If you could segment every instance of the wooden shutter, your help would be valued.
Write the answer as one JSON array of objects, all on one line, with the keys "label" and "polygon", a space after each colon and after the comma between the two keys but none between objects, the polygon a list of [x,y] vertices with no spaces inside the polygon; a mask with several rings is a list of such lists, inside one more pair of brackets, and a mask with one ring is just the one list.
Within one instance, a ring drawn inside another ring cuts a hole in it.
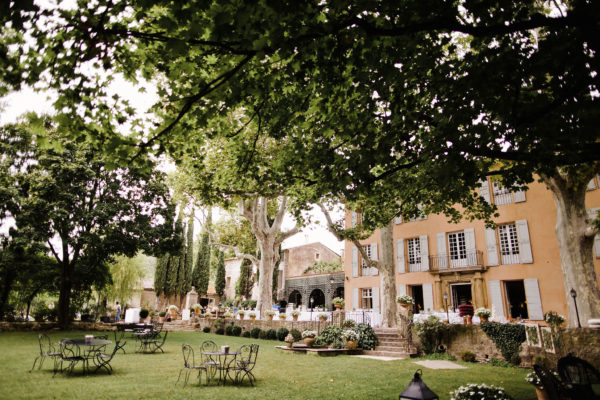
[{"label": "wooden shutter", "polygon": [[513,193],[513,198],[515,203],[521,202],[525,202],[526,200],[526,195],[524,190],[519,190],[514,192]]},{"label": "wooden shutter", "polygon": [[485,230],[486,243],[487,259],[489,266],[495,266],[499,265],[499,260],[497,248],[496,232],[495,229],[487,228]]},{"label": "wooden shutter", "polygon": [[[374,243],[370,245],[371,247],[371,260],[374,261],[378,261],[378,243]],[[370,275],[377,275],[379,274],[379,270],[375,267],[370,267]]]},{"label": "wooden shutter", "polygon": [[484,198],[487,203],[491,203],[489,184],[489,183],[487,179],[483,180],[480,180],[479,194]]},{"label": "wooden shutter", "polygon": [[351,214],[351,227],[356,227],[358,222],[358,216],[356,212],[354,211],[352,211]]},{"label": "wooden shutter", "polygon": [[394,218],[394,223],[397,224],[401,224],[403,222],[402,217],[403,216],[398,216]]},{"label": "wooden shutter", "polygon": [[[593,246],[594,254],[596,258],[600,258],[600,234],[596,234],[594,238],[594,244]],[[600,210],[600,206],[596,208],[592,208],[587,210],[588,218],[594,220]],[[600,181],[600,175],[599,177],[599,183]]]},{"label": "wooden shutter", "polygon": [[521,263],[533,263],[532,253],[529,235],[528,229],[528,225],[526,220],[519,220],[515,222],[517,233],[519,245],[519,250]]},{"label": "wooden shutter", "polygon": [[398,285],[397,290],[398,297],[403,296],[407,294],[407,286],[403,284],[399,284],[401,285]]},{"label": "wooden shutter", "polygon": [[406,269],[405,268],[405,260],[404,243],[404,239],[397,239],[396,241],[397,253],[397,272],[400,273],[405,273]]},{"label": "wooden shutter", "polygon": [[354,277],[358,277],[358,250],[355,245],[352,248],[352,276]]},{"label": "wooden shutter", "polygon": [[425,271],[429,270],[429,256],[428,243],[428,239],[427,235],[421,235],[420,238],[421,261],[421,271]]},{"label": "wooden shutter", "polygon": [[446,235],[443,231],[442,233],[436,233],[437,248],[438,268],[440,269],[444,269],[448,267],[446,247]]},{"label": "wooden shutter", "polygon": [[588,191],[596,189],[596,183],[594,178],[593,178],[588,182],[587,189]]},{"label": "wooden shutter", "polygon": [[423,291],[424,311],[430,313],[436,311],[434,310],[433,295],[433,285],[430,283],[426,283],[422,285]]},{"label": "wooden shutter", "polygon": [[469,266],[473,266],[477,265],[477,256],[476,252],[475,241],[474,228],[469,228],[464,230],[465,240],[465,245],[467,253],[467,262]]},{"label": "wooden shutter", "polygon": [[359,289],[357,288],[353,288],[352,291],[352,301],[353,309],[355,310],[359,309],[359,303],[360,305],[359,299],[360,301],[359,294]]},{"label": "wooden shutter", "polygon": [[530,320],[542,320],[544,319],[538,283],[538,279],[525,279],[524,282],[527,304],[529,317]]},{"label": "wooden shutter", "polygon": [[504,311],[501,288],[499,279],[494,281],[489,281],[490,301],[491,299],[492,307],[495,312],[494,317],[505,317]]},{"label": "wooden shutter", "polygon": [[379,313],[380,309],[379,301],[380,299],[379,287],[373,287],[372,290],[372,295],[373,311]]},{"label": "wooden shutter", "polygon": [[595,256],[596,258],[600,258],[600,234],[596,234],[594,240],[594,247],[593,245]]}]

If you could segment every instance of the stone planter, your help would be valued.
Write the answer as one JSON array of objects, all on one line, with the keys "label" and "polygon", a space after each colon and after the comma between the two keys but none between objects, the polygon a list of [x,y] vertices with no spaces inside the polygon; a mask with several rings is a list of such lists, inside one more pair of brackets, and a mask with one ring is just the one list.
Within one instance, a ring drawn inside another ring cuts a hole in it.
[{"label": "stone planter", "polygon": [[299,317],[298,315],[294,315],[292,316],[293,320],[293,321],[297,321]]},{"label": "stone planter", "polygon": [[293,344],[293,342],[286,342],[286,347],[291,348]]},{"label": "stone planter", "polygon": [[308,338],[304,338],[304,342],[307,347],[312,347],[315,341],[315,338],[310,338],[306,337]]},{"label": "stone planter", "polygon": [[340,304],[335,303],[333,304],[336,310],[340,310],[342,307],[342,305]]},{"label": "stone planter", "polygon": [[355,350],[357,348],[358,342],[356,341],[346,341],[346,345],[347,349],[351,350]]},{"label": "stone planter", "polygon": [[256,318],[256,316],[255,315],[251,315],[250,317],[249,315],[250,320],[254,321]]},{"label": "stone planter", "polygon": [[272,321],[274,316],[272,315],[267,315],[267,320]]}]

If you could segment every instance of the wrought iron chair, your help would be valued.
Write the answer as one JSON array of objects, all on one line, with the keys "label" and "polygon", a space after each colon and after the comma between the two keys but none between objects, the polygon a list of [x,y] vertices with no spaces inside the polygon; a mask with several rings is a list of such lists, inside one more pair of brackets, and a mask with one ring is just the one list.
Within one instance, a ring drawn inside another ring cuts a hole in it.
[{"label": "wrought iron chair", "polygon": [[558,372],[562,380],[569,385],[568,390],[572,398],[596,400],[600,398],[600,372],[588,362],[569,353],[568,355],[559,359],[557,366]]},{"label": "wrought iron chair", "polygon": [[166,340],[169,331],[164,331],[164,335],[162,335],[162,340],[159,335],[151,338],[146,338],[142,339],[144,350],[144,352],[155,353],[158,349],[163,353],[165,352],[162,348]]},{"label": "wrought iron chair", "polygon": [[103,368],[107,371],[109,375],[112,374],[112,367],[110,364],[114,356],[119,349],[122,348],[120,341],[116,340],[112,353],[108,354],[101,352],[97,352],[94,357],[93,361],[96,366],[95,372]]},{"label": "wrought iron chair", "polygon": [[114,333],[114,339],[115,343],[118,343],[119,345],[117,350],[121,350],[124,354],[126,354],[125,347],[126,343],[127,343],[125,339],[125,331],[119,330],[115,330]]},{"label": "wrought iron chair", "polygon": [[[74,368],[77,363],[82,362],[85,371],[85,365],[86,361],[85,357],[81,356],[79,347],[70,340],[62,340],[60,343],[60,362],[56,364],[54,371],[54,377],[58,371],[58,364],[60,364],[60,370],[61,372],[66,370],[68,374],[71,374]],[[64,370],[63,363],[68,363],[67,367]]]},{"label": "wrought iron chair", "polygon": [[201,353],[201,364],[207,368],[207,383],[210,382],[211,378],[214,377],[217,371],[220,366],[220,362],[215,358],[209,355],[203,354],[206,352],[217,352],[218,349],[216,343],[210,340],[206,340],[201,343],[200,347]]},{"label": "wrought iron chair", "polygon": [[252,371],[254,369],[256,362],[259,346],[258,344],[252,344],[250,345],[244,345],[239,349],[240,354],[235,358],[235,365],[230,367],[230,370],[235,372],[235,382],[238,386],[247,377],[252,387],[256,379]]},{"label": "wrought iron chair", "polygon": [[566,386],[549,370],[546,367],[536,364],[532,367],[542,383],[543,386],[546,390],[547,395],[548,393],[549,400],[562,400],[571,399]]},{"label": "wrought iron chair", "polygon": [[202,371],[205,371],[208,381],[208,368],[204,365],[196,365],[195,362],[193,347],[188,344],[182,344],[182,350],[184,361],[184,367],[180,371],[176,384],[178,383],[181,377],[181,374],[184,370],[185,372],[184,388],[186,386],[189,379],[189,374],[193,371],[198,371],[198,383],[201,384],[201,377]]},{"label": "wrought iron chair", "polygon": [[49,337],[44,333],[38,335],[39,346],[40,348],[40,353],[34,360],[33,366],[29,372],[31,372],[35,367],[36,363],[39,358],[38,370],[41,368],[46,357],[54,358],[53,359],[55,365],[54,367],[56,370],[56,364],[61,356],[61,354],[51,342]]}]

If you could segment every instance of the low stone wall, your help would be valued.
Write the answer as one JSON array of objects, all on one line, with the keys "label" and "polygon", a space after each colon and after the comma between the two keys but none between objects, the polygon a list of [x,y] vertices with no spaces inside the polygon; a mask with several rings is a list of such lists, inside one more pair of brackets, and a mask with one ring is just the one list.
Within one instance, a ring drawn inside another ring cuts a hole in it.
[{"label": "low stone wall", "polygon": [[[19,331],[40,331],[59,330],[58,322],[35,322],[0,322],[0,332]],[[69,329],[75,330],[96,331],[107,331],[114,330],[114,326],[111,324],[107,324],[100,322],[82,322],[76,321],[71,323]]]},{"label": "low stone wall", "polygon": [[485,361],[494,358],[504,359],[500,351],[497,349],[495,344],[478,325],[450,325],[450,332],[445,338],[444,343],[447,347],[447,352],[459,359],[461,355],[464,351],[469,351],[475,354],[478,361]]},{"label": "low stone wall", "polygon": [[558,359],[566,355],[570,352],[575,356],[586,360],[596,368],[600,370],[600,329],[580,328],[573,328],[571,329],[561,329],[558,333],[558,341],[556,345],[555,353],[546,352],[543,348],[530,346],[524,343],[520,355],[522,359],[522,366],[532,366],[535,362],[544,363],[550,368],[556,368]]},{"label": "low stone wall", "polygon": [[[313,321],[301,321],[259,320],[247,320],[249,319],[242,320],[236,319],[238,320],[233,320],[234,324],[242,327],[242,332],[247,330],[248,331],[256,327],[262,330],[272,329],[277,330],[282,327],[289,329],[287,330],[296,329],[301,331],[306,330],[314,330],[319,332],[329,324],[327,322]],[[214,325],[217,319],[199,319],[198,322],[191,322],[195,329],[201,330],[208,325],[214,333]],[[224,321],[227,324],[231,324],[232,320],[230,319]]]}]

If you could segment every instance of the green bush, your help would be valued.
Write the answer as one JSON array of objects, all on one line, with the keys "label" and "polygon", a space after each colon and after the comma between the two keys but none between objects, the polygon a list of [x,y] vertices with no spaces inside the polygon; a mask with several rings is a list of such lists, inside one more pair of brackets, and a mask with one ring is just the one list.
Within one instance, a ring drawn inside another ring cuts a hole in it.
[{"label": "green bush", "polygon": [[211,329],[209,326],[205,326],[203,329],[203,332],[206,333],[210,333]]},{"label": "green bush", "polygon": [[261,339],[266,340],[267,338],[267,331],[261,330],[259,333],[258,338]]},{"label": "green bush", "polygon": [[277,330],[276,334],[279,341],[284,341],[286,336],[289,334],[289,330],[287,328],[283,327],[282,327]]},{"label": "green bush", "polygon": [[415,333],[419,338],[421,343],[424,354],[430,354],[438,352],[438,348],[441,343],[444,334],[448,328],[442,323],[438,317],[431,315],[428,319],[422,322],[418,322],[414,324],[413,329]]},{"label": "green bush", "polygon": [[489,360],[489,365],[496,366],[496,367],[513,368],[516,366],[507,361],[501,359],[495,358],[493,358]]},{"label": "green bush", "polygon": [[261,329],[257,327],[253,328],[252,328],[250,332],[251,332],[251,337],[256,339],[260,337]]},{"label": "green bush", "polygon": [[246,338],[250,338],[251,336],[251,332],[249,331],[245,331],[242,333],[242,337]]},{"label": "green bush", "polygon": [[219,319],[216,319],[213,325],[213,326],[215,329],[224,328],[225,324],[225,319],[221,318],[217,318]]},{"label": "green bush", "polygon": [[233,325],[227,325],[225,328],[225,335],[230,336],[234,335],[233,334]]},{"label": "green bush", "polygon": [[232,335],[235,336],[240,336],[242,332],[242,328],[240,326],[234,325],[232,329]]},{"label": "green bush", "polygon": [[461,359],[466,362],[476,362],[476,356],[473,352],[466,350],[461,353]]},{"label": "green bush", "polygon": [[343,324],[342,322],[342,327],[345,328],[352,328],[356,327],[356,322],[353,320],[347,319],[349,320],[344,320]]},{"label": "green bush", "polygon": [[300,341],[302,338],[301,331],[295,328],[292,328],[289,333],[293,336],[295,341]]},{"label": "green bush", "polygon": [[266,331],[266,338],[269,340],[276,340],[277,338],[277,333],[274,329],[270,329]]},{"label": "green bush", "polygon": [[139,317],[142,319],[143,319],[147,318],[149,314],[149,310],[147,309],[141,309],[139,313]]},{"label": "green bush", "polygon": [[242,307],[246,309],[252,309],[256,308],[257,302],[256,300],[245,300],[241,302],[241,307]]},{"label": "green bush", "polygon": [[217,328],[215,331],[215,333],[219,335],[223,335],[225,332],[224,328],[220,327],[221,328]]},{"label": "green bush", "polygon": [[359,323],[354,330],[359,334],[358,347],[367,350],[371,350],[375,348],[378,344],[378,340],[373,329],[370,325],[363,323]]},{"label": "green bush", "polygon": [[485,334],[492,339],[506,360],[516,365],[520,364],[520,358],[518,355],[521,345],[526,339],[525,329],[523,325],[510,323],[504,324],[493,322],[488,322],[480,325]]},{"label": "green bush", "polygon": [[342,327],[335,325],[329,325],[325,327],[317,337],[315,342],[319,345],[326,345],[332,348],[343,348],[345,345],[342,335]]}]

